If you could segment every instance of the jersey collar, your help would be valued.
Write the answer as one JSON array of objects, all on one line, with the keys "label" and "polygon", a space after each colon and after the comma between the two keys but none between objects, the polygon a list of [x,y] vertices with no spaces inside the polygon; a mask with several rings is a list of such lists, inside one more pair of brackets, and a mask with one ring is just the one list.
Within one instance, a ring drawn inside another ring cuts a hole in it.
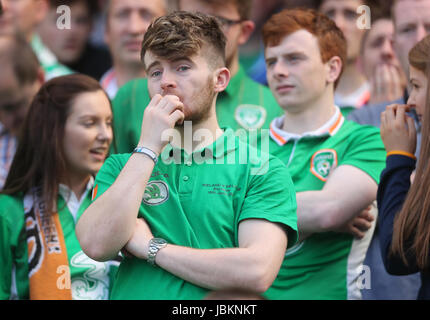
[{"label": "jersey collar", "polygon": [[272,122],[270,126],[270,136],[278,145],[283,146],[291,140],[299,140],[305,137],[314,137],[333,136],[336,134],[343,124],[345,119],[341,113],[339,107],[335,106],[336,110],[334,115],[323,126],[316,130],[310,132],[306,132],[301,135],[293,133],[290,133],[281,129],[283,125],[284,121],[285,115],[281,117],[275,118]]},{"label": "jersey collar", "polygon": [[[207,159],[211,157],[215,159],[223,158],[224,157],[231,152],[235,151],[238,147],[238,139],[235,134],[234,130],[230,128],[222,128],[224,134],[211,144],[199,150],[194,151],[192,154],[201,153],[204,158]],[[173,154],[173,150],[178,148],[176,148],[169,143],[168,143],[161,153],[161,158],[164,162],[168,163],[172,161]],[[180,159],[174,159],[174,163],[180,163]],[[185,154],[185,150],[181,149],[179,154]]]},{"label": "jersey collar", "polygon": [[73,191],[67,185],[59,183],[59,192],[60,194],[66,201],[72,197],[74,199],[79,202],[82,202],[88,192],[92,190],[94,186],[95,180],[93,176],[90,176],[90,178],[86,186],[85,192],[82,194],[81,199],[77,199],[77,198]]}]

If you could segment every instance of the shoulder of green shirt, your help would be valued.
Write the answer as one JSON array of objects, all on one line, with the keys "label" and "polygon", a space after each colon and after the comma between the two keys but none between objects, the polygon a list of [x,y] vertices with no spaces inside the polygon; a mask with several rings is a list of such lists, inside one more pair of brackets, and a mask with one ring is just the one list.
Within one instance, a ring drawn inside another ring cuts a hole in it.
[{"label": "shoulder of green shirt", "polygon": [[0,218],[8,221],[12,225],[23,218],[24,214],[23,201],[23,197],[19,195],[10,195],[0,194]]},{"label": "shoulder of green shirt", "polygon": [[380,174],[385,166],[386,151],[380,135],[380,131],[377,127],[366,125],[361,125],[351,121],[345,121],[346,131],[343,133],[349,136],[347,142],[348,146],[346,151],[348,155],[342,163],[345,164],[355,166],[364,171],[374,179],[376,183],[379,183]]},{"label": "shoulder of green shirt", "polygon": [[345,118],[352,112],[356,110],[358,110],[353,106],[342,106],[344,107],[340,107],[340,110],[342,114]]},{"label": "shoulder of green shirt", "polygon": [[138,78],[130,81],[120,87],[112,103],[115,108],[116,105],[120,106],[130,104],[130,100],[131,101],[138,99],[141,97],[149,97],[147,90],[147,78]]},{"label": "shoulder of green shirt", "polygon": [[380,129],[377,127],[371,125],[367,125],[359,124],[351,120],[347,120],[345,117],[345,125],[347,126],[348,130],[357,135],[364,135],[364,134],[368,135],[372,135],[379,136],[378,140],[382,142],[381,138],[380,137]]}]

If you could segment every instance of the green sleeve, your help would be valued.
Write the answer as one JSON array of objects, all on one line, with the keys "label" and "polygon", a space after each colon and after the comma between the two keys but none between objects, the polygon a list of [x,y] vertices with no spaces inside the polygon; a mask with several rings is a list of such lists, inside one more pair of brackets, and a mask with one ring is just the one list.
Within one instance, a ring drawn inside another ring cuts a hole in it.
[{"label": "green sleeve", "polygon": [[4,214],[0,214],[0,237],[1,241],[0,246],[0,300],[6,300],[10,298],[11,289],[12,269],[13,263],[12,246],[11,242],[12,234],[9,223],[3,215]]},{"label": "green sleeve", "polygon": [[385,166],[386,152],[380,135],[380,131],[378,128],[371,126],[364,126],[353,123],[357,128],[351,132],[349,139],[348,146],[344,156],[339,165],[350,165],[358,168],[367,173],[379,185],[379,181],[380,175]]},{"label": "green sleeve", "polygon": [[122,154],[120,155],[111,155],[105,162],[102,167],[99,171],[96,176],[93,192],[92,200],[94,201],[98,198],[113,184],[131,155],[132,154]]},{"label": "green sleeve", "polygon": [[[27,251],[24,226],[24,212],[22,202],[22,198],[3,195],[0,196],[0,287],[0,300],[11,299],[12,289],[12,277],[15,277],[15,289],[19,299],[25,299],[28,295],[28,280]],[[12,272],[15,268],[15,273]]]},{"label": "green sleeve", "polygon": [[269,159],[260,171],[251,176],[245,200],[240,214],[239,221],[246,219],[263,219],[284,225],[288,235],[288,248],[293,246],[298,241],[297,224],[297,211],[296,194],[292,180],[284,164],[277,158],[270,156]]},{"label": "green sleeve", "polygon": [[137,145],[139,141],[144,110],[151,100],[147,89],[147,79],[137,79],[129,82],[120,88],[112,102],[113,116],[113,125],[116,150],[112,150],[112,153],[127,153],[132,152]]}]

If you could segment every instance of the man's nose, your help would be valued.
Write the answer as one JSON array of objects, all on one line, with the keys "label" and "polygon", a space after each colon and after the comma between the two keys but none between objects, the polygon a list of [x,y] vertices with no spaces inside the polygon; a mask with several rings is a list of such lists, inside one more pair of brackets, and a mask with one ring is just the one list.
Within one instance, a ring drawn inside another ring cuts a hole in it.
[{"label": "man's nose", "polygon": [[287,66],[283,63],[279,61],[274,64],[273,69],[275,77],[280,78],[284,78],[288,77],[289,73]]},{"label": "man's nose", "polygon": [[161,88],[163,92],[163,95],[167,94],[169,91],[170,90],[176,88],[176,81],[174,75],[170,72],[165,70],[162,75],[161,82],[160,81]]},{"label": "man's nose", "polygon": [[422,40],[427,34],[427,32],[425,26],[423,24],[419,24],[417,28],[417,35],[416,42],[418,42]]},{"label": "man's nose", "polygon": [[382,58],[384,61],[388,61],[394,59],[395,55],[392,41],[389,39],[384,39],[384,41],[382,45],[381,52]]},{"label": "man's nose", "polygon": [[143,19],[142,18],[138,12],[133,11],[130,15],[128,26],[128,31],[133,34],[141,34],[145,33],[147,28],[148,28],[149,24]]}]

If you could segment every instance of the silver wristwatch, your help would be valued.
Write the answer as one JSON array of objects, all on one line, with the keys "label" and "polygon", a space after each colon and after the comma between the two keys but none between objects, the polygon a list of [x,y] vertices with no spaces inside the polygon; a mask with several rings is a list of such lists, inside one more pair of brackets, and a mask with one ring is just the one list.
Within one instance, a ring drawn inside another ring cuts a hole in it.
[{"label": "silver wristwatch", "polygon": [[155,264],[155,259],[157,254],[159,250],[167,246],[167,241],[161,238],[152,238],[149,242],[148,255],[147,262],[154,266]]}]

